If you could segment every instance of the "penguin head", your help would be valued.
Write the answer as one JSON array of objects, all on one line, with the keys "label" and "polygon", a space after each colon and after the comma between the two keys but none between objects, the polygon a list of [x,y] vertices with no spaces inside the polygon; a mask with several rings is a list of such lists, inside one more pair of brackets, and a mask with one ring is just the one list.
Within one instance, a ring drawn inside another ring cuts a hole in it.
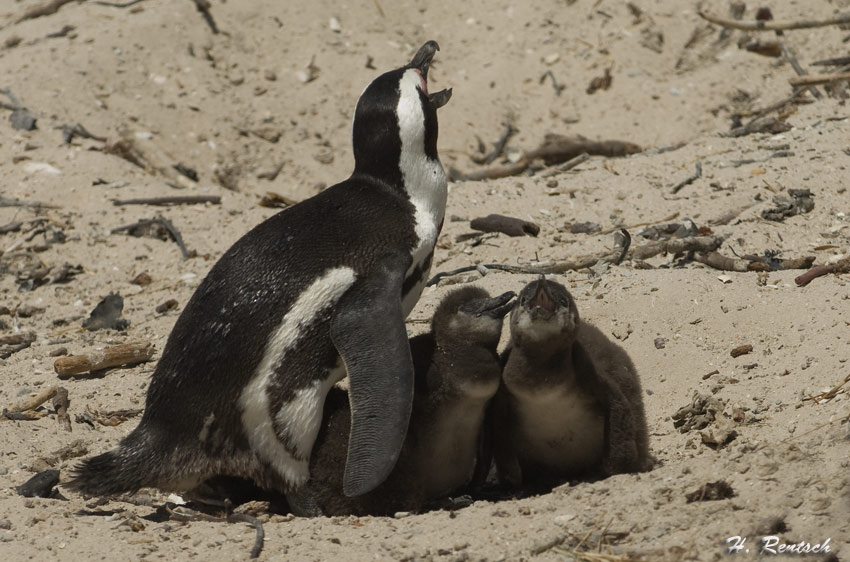
[{"label": "penguin head", "polygon": [[[503,319],[513,306],[514,292],[507,292],[493,298],[482,288],[468,286],[452,291],[443,299],[435,312],[432,322],[432,333],[441,354],[443,369],[428,370],[429,388],[437,388],[473,399],[490,399],[498,389],[501,369],[498,364],[497,349],[502,330]],[[473,348],[487,350],[492,358],[490,363],[486,360],[487,354],[471,354]]]},{"label": "penguin head", "polygon": [[569,292],[562,284],[541,277],[530,283],[520,292],[517,305],[511,315],[511,333],[515,344],[521,346],[525,344],[541,346],[556,342],[568,343],[578,326],[579,317],[574,300]]},{"label": "penguin head", "polygon": [[379,177],[395,185],[402,185],[400,161],[403,150],[421,154],[425,158],[438,162],[437,147],[438,126],[437,121],[437,109],[447,103],[451,96],[451,89],[429,94],[427,79],[431,63],[440,46],[434,41],[427,41],[416,53],[410,63],[398,69],[386,72],[371,82],[361,95],[356,106],[353,124],[353,142],[355,162],[355,171]]},{"label": "penguin head", "polygon": [[443,299],[435,312],[432,322],[432,329],[436,341],[442,348],[453,348],[459,346],[481,345],[495,350],[500,337],[503,319],[513,306],[514,292],[507,292],[493,298],[482,288],[468,286],[451,292]]}]

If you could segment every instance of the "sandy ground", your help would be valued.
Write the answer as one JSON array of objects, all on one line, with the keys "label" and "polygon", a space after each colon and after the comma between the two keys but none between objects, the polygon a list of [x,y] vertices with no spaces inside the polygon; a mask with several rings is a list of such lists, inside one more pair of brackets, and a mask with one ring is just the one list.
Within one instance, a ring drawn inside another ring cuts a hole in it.
[{"label": "sandy ground", "polygon": [[[629,227],[635,246],[647,244],[636,225],[691,220],[725,239],[720,252],[730,256],[780,251],[783,258],[810,256],[823,265],[850,253],[847,106],[830,95],[782,113],[791,130],[729,138],[732,115],[768,106],[790,95],[791,65],[738,48],[743,32],[724,33],[700,19],[692,2],[636,0],[642,15],[613,0],[502,2],[276,2],[271,0],[211,2],[220,33],[214,36],[191,1],[148,0],[124,9],[87,2],[71,2],[52,15],[15,23],[36,1],[0,0],[0,80],[38,120],[35,131],[13,130],[8,108],[0,111],[0,196],[52,205],[0,207],[0,227],[20,221],[20,229],[0,234],[0,335],[34,332],[33,345],[0,361],[0,405],[5,408],[57,383],[69,392],[72,432],[65,432],[48,402],[37,421],[0,421],[0,556],[3,560],[246,559],[255,535],[247,524],[159,521],[154,514],[167,497],[155,491],[99,503],[58,487],[58,499],[22,498],[14,488],[44,468],[65,469],[81,455],[105,451],[131,430],[138,417],[112,427],[75,421],[83,412],[141,408],[154,362],[58,381],[53,366],[57,349],[79,354],[117,343],[151,341],[160,351],[175,320],[205,273],[233,241],[276,210],[257,205],[268,190],[298,201],[346,177],[352,167],[350,124],[356,97],[376,74],[403,64],[425,39],[442,45],[430,77],[432,90],[453,87],[455,97],[440,112],[440,154],[445,165],[471,172],[481,137],[488,151],[509,121],[520,131],[509,142],[509,152],[536,147],[547,132],[631,141],[648,150],[624,159],[594,157],[569,172],[451,184],[447,215],[432,274],[478,263],[541,266],[610,251],[614,227]],[[265,514],[264,560],[571,560],[587,549],[647,560],[714,560],[725,558],[728,537],[746,538],[735,559],[754,559],[763,536],[776,535],[781,543],[828,544],[833,561],[850,557],[850,423],[850,402],[843,388],[826,400],[807,399],[839,385],[849,375],[848,278],[830,275],[796,287],[798,271],[726,272],[664,254],[555,276],[570,287],[584,316],[628,350],[643,379],[652,451],[660,463],[652,472],[560,487],[548,495],[395,518],[294,518]],[[848,30],[832,27],[785,32],[802,64],[847,54]],[[537,222],[540,236],[515,238],[499,235],[464,241],[470,219],[493,212]],[[172,241],[110,233],[111,229],[160,214],[172,221],[195,256],[185,261]],[[127,330],[86,331],[80,324],[99,301],[112,292],[122,294]],[[826,18],[850,7],[847,0],[773,1],[775,19]],[[113,147],[122,138],[164,169],[147,171],[103,149],[104,141],[77,137],[65,144],[60,127],[78,123]],[[792,187],[811,190],[814,210],[779,222],[762,219],[774,196]],[[697,395],[714,398],[718,416],[704,430],[678,431],[671,417]],[[519,289],[533,276],[495,271],[457,275],[448,282],[474,282],[494,292]],[[221,205],[114,206],[111,200],[170,195],[220,195]],[[408,321],[411,333],[421,332],[448,285],[428,288]],[[733,498],[689,503],[685,495],[720,479],[732,486]],[[167,168],[178,162],[197,171],[198,182],[181,179]],[[586,88],[610,67],[611,87],[588,95]],[[603,232],[573,235],[570,223],[597,222]],[[64,263],[82,268],[70,280],[52,283]],[[692,174],[701,162],[702,176],[672,195],[672,187]],[[704,6],[714,14],[728,15],[728,2],[713,0]],[[714,449],[703,442],[731,435],[732,441]],[[145,287],[130,282],[142,271],[153,280]],[[174,298],[178,307],[160,314],[155,307]],[[731,349],[750,344],[753,352],[732,358]],[[731,210],[739,214],[724,224],[712,223]],[[54,268],[39,285],[37,269]]]}]

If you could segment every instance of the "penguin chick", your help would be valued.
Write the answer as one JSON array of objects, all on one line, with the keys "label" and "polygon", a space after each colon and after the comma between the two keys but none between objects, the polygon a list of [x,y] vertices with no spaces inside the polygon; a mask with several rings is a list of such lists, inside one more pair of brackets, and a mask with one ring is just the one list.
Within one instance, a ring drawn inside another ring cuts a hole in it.
[{"label": "penguin chick", "polygon": [[549,488],[571,478],[608,476],[612,474],[647,470],[652,466],[648,450],[648,435],[638,374],[625,350],[611,341],[597,328],[581,320],[572,297],[564,286],[542,277],[523,288],[510,318],[511,341],[503,355],[503,383],[494,402],[494,456],[500,480],[504,483],[529,489]]},{"label": "penguin chick", "polygon": [[308,480],[311,449],[320,426],[326,393],[338,381],[348,375],[353,416],[345,474],[345,494],[356,495],[372,489],[385,479],[395,464],[405,436],[412,405],[414,371],[404,320],[421,295],[445,212],[447,181],[437,153],[437,108],[448,102],[451,90],[429,94],[426,75],[439,45],[431,40],[420,48],[409,64],[375,78],[358,99],[353,122],[354,171],[348,179],[267,219],[238,240],[212,268],[183,310],[171,332],[148,389],[144,414],[138,426],[114,449],[78,464],[69,486],[88,495],[109,495],[150,487],[184,492],[218,475],[245,478],[266,489],[282,491],[298,487]]},{"label": "penguin chick", "polygon": [[352,498],[343,494],[343,470],[348,439],[350,411],[345,391],[337,387],[331,390],[326,401],[325,418],[314,448],[311,464],[311,478],[303,488],[287,495],[294,513],[301,515],[389,515],[399,511],[421,511],[427,503],[446,496],[470,482],[479,460],[479,441],[487,406],[499,387],[501,367],[497,350],[504,315],[511,309],[514,292],[492,298],[481,288],[466,287],[448,294],[440,303],[433,316],[431,331],[410,339],[416,378],[413,410],[407,435],[398,463],[386,481],[370,493]]}]

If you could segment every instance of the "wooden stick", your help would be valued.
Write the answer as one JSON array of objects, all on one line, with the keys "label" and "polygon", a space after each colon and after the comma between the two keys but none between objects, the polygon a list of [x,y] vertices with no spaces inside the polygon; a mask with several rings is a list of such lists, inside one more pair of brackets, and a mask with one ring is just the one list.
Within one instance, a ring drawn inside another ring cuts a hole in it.
[{"label": "wooden stick", "polygon": [[816,278],[832,273],[850,273],[850,257],[846,257],[833,264],[823,265],[818,265],[813,267],[805,273],[795,278],[795,283],[801,287],[806,285]]},{"label": "wooden stick", "polygon": [[674,186],[671,190],[671,194],[676,194],[683,188],[698,179],[702,176],[702,163],[697,161],[695,168],[695,173],[688,177],[683,180]]},{"label": "wooden stick", "polygon": [[70,416],[68,414],[68,409],[70,402],[67,389],[58,386],[56,395],[53,399],[53,404],[57,414],[57,421],[62,424],[66,431],[72,431]]},{"label": "wooden stick", "polygon": [[44,16],[54,14],[64,5],[73,1],[74,0],[50,0],[50,1],[33,7],[26,11],[15,23],[20,23],[29,19],[33,19]]},{"label": "wooden stick", "polygon": [[154,344],[147,342],[135,343],[123,344],[105,348],[91,353],[58,358],[54,363],[54,369],[59,377],[67,377],[73,375],[106,368],[134,364],[150,360],[155,350]]},{"label": "wooden stick", "polygon": [[701,10],[698,12],[699,16],[708,21],[726,28],[736,29],[746,31],[769,31],[803,29],[811,28],[824,27],[832,25],[840,25],[850,23],[850,13],[840,14],[831,19],[823,20],[810,20],[788,21],[774,20],[740,21],[732,20],[711,15]]},{"label": "wooden stick", "polygon": [[148,198],[140,198],[121,200],[112,200],[113,204],[117,206],[130,205],[151,205],[160,206],[186,204],[205,203],[219,204],[221,201],[221,196],[208,196],[200,195],[198,196],[172,196]]},{"label": "wooden stick", "polygon": [[213,34],[218,34],[219,32],[215,21],[210,11],[211,6],[209,0],[192,0],[194,3],[197,9],[202,15],[204,19],[210,28]]},{"label": "wooden stick", "polygon": [[[541,263],[535,266],[516,266],[505,264],[484,264],[483,268],[504,271],[511,273],[534,274],[561,274],[571,270],[579,270],[589,268],[601,261],[606,261],[610,263],[620,263],[624,258],[637,259],[646,259],[662,253],[668,253],[675,254],[687,252],[711,252],[720,247],[723,241],[722,237],[702,236],[689,237],[652,242],[638,247],[628,247],[625,241],[611,251],[603,254],[594,254],[581,256],[573,260],[559,262]],[[437,283],[440,279],[462,273],[480,270],[481,265],[472,265],[445,272],[436,273],[425,285],[431,286]],[[628,248],[624,256],[623,247]]]},{"label": "wooden stick", "polygon": [[793,86],[797,87],[802,86],[818,85],[827,84],[835,81],[844,80],[850,80],[850,72],[845,72],[843,73],[817,75],[808,75],[789,78],[789,83]]},{"label": "wooden stick", "polygon": [[841,66],[850,64],[850,56],[843,56],[845,57],[830,58],[817,61],[811,63],[812,66]]},{"label": "wooden stick", "polygon": [[556,167],[545,170],[537,175],[540,177],[547,177],[569,171],[588,160],[590,157],[589,153],[583,152],[583,153]]},{"label": "wooden stick", "polygon": [[58,386],[54,385],[43,389],[39,394],[16,405],[10,407],[7,411],[11,413],[18,413],[33,410],[45,402],[53,398],[58,393]]},{"label": "wooden stick", "polygon": [[675,219],[679,216],[679,212],[675,212],[670,215],[664,218],[658,220],[639,223],[634,224],[626,226],[618,226],[605,230],[599,232],[598,234],[609,234],[609,233],[625,229],[633,229],[641,227],[655,225],[671,221]]}]

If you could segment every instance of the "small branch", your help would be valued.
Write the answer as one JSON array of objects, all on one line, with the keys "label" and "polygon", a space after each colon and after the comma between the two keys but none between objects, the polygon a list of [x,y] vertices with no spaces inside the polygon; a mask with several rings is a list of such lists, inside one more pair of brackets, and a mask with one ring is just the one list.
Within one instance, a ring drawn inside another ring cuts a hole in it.
[{"label": "small branch", "polygon": [[209,0],[192,0],[196,6],[197,10],[201,13],[204,19],[209,26],[213,34],[218,34],[219,32],[216,24],[210,11],[211,6]]},{"label": "small branch", "polygon": [[102,369],[119,366],[130,365],[150,360],[155,350],[154,344],[148,342],[117,345],[86,354],[58,358],[54,363],[54,370],[60,378]]},{"label": "small branch", "polygon": [[790,130],[792,127],[783,120],[770,116],[765,116],[754,119],[745,125],[731,130],[727,133],[722,134],[721,136],[734,138],[744,136],[755,133],[763,133],[778,134]]},{"label": "small branch", "polygon": [[478,170],[468,173],[464,173],[450,167],[450,177],[455,181],[478,181],[488,179],[496,179],[518,175],[528,169],[529,163],[527,160],[523,159],[515,163],[493,166],[482,170]]},{"label": "small branch", "polygon": [[111,230],[111,234],[128,231],[131,232],[135,229],[155,224],[159,224],[164,227],[180,249],[184,260],[189,258],[189,253],[185,245],[179,232],[170,220],[158,216],[153,219],[145,219],[133,224],[115,228]]},{"label": "small branch", "polygon": [[[799,77],[806,77],[807,73],[800,64],[793,51],[784,39],[780,38],[780,44],[782,49],[782,53],[784,57],[791,65]],[[820,91],[813,86],[808,86],[807,88],[816,99],[821,99],[822,95]],[[782,32],[777,30],[776,34],[781,36]]]},{"label": "small branch", "polygon": [[711,15],[701,10],[697,12],[703,19],[726,28],[736,29],[746,31],[769,31],[803,29],[845,24],[850,23],[850,13],[841,14],[833,18],[826,20],[810,20],[788,21],[773,20],[741,21],[732,20]]},{"label": "small branch", "polygon": [[15,23],[20,23],[27,20],[54,14],[64,5],[75,0],[51,0],[45,3],[35,6],[26,11]]},{"label": "small branch", "polygon": [[[753,263],[744,259],[727,257],[716,251],[713,252],[706,253],[698,252],[693,257],[695,261],[702,263],[716,269],[724,271],[743,272],[750,271],[750,265]],[[767,266],[761,269],[766,270]]]},{"label": "small branch", "polygon": [[621,252],[618,258],[614,261],[614,265],[619,265],[623,260],[627,254],[629,248],[630,248],[632,239],[630,233],[625,229],[621,229],[615,236],[615,246],[616,246],[621,248]]},{"label": "small branch", "polygon": [[94,3],[98,5],[117,8],[125,8],[130,7],[136,4],[143,2],[145,0],[131,0],[124,3],[118,3],[103,1],[95,1]]},{"label": "small branch", "polygon": [[608,234],[615,231],[624,230],[631,230],[642,227],[655,225],[665,223],[674,220],[679,216],[679,212],[675,212],[670,215],[662,219],[653,221],[638,223],[626,226],[618,226],[605,230],[599,232],[599,234]]},{"label": "small branch", "polygon": [[542,158],[547,166],[559,164],[585,153],[610,157],[621,157],[641,152],[643,148],[633,143],[615,140],[594,141],[581,136],[565,136],[552,133],[545,135],[543,143],[539,147],[525,153],[525,158],[530,161]]},{"label": "small branch", "polygon": [[58,386],[56,396],[54,396],[52,402],[57,414],[57,421],[62,424],[66,431],[70,432],[72,429],[70,417],[68,413],[70,402],[67,389]]},{"label": "small branch", "polygon": [[807,75],[789,78],[789,83],[793,86],[797,87],[804,86],[819,85],[828,84],[832,82],[843,80],[850,80],[850,72],[843,72],[843,73],[816,75]]},{"label": "small branch", "polygon": [[843,381],[839,383],[831,389],[816,395],[803,398],[803,401],[810,401],[816,404],[827,402],[838,395],[844,385],[850,382],[850,374],[848,374]]},{"label": "small branch", "polygon": [[702,163],[697,161],[695,173],[680,182],[673,187],[670,194],[676,194],[683,188],[688,185],[692,183],[701,177],[702,173]]},{"label": "small branch", "polygon": [[147,205],[162,206],[186,204],[207,203],[218,204],[222,201],[220,196],[165,196],[167,197],[141,198],[121,200],[112,200],[113,204],[117,206],[130,205]]},{"label": "small branch", "polygon": [[[646,259],[663,253],[676,254],[691,252],[711,252],[719,248],[723,241],[722,237],[700,236],[689,237],[652,242],[638,247],[629,247],[624,240],[623,246],[615,246],[613,250],[603,254],[596,254],[581,256],[573,260],[558,262],[540,263],[533,267],[517,266],[502,264],[483,264],[484,268],[514,273],[529,274],[561,274],[567,271],[586,269],[602,261],[610,263],[621,263],[625,258],[634,259]],[[481,265],[467,266],[450,271],[437,273],[425,284],[430,287],[438,282],[443,278],[472,271],[480,271]],[[626,246],[625,255],[623,250]]]},{"label": "small branch", "polygon": [[806,285],[816,278],[832,273],[841,274],[846,273],[850,273],[850,257],[846,257],[833,264],[815,266],[805,273],[795,278],[795,283],[801,287]]},{"label": "small branch", "polygon": [[494,149],[488,154],[480,158],[480,160],[473,160],[480,164],[484,164],[488,165],[493,163],[503,152],[509,140],[517,131],[510,123],[506,123],[504,131],[494,145]]},{"label": "small branch", "polygon": [[23,207],[46,208],[59,208],[59,206],[44,203],[36,201],[24,201],[16,199],[11,199],[0,196],[0,207]]},{"label": "small branch", "polygon": [[232,512],[232,502],[228,499],[224,499],[226,517],[217,517],[183,507],[179,507],[175,509],[166,506],[165,509],[169,516],[175,520],[182,521],[199,521],[222,522],[232,523],[241,522],[247,523],[255,528],[256,532],[256,536],[255,541],[249,556],[250,560],[258,558],[263,549],[265,536],[263,527],[260,520],[252,516],[245,514]]},{"label": "small branch", "polygon": [[557,82],[553,73],[550,69],[543,74],[539,80],[539,82],[542,86],[548,76],[551,80],[552,84],[557,96],[560,96],[562,92],[567,86],[563,84],[560,84]]},{"label": "small branch", "polygon": [[20,332],[8,335],[0,336],[0,359],[4,359],[19,351],[28,348],[36,339],[36,334],[33,332]]},{"label": "small branch", "polygon": [[19,413],[31,410],[34,410],[46,401],[50,400],[56,396],[58,391],[59,386],[51,386],[44,389],[35,396],[9,408],[6,410],[10,413]]},{"label": "small branch", "polygon": [[556,167],[544,171],[539,174],[540,177],[549,177],[553,175],[557,175],[573,169],[574,168],[588,160],[591,156],[585,152]]},{"label": "small branch", "polygon": [[842,66],[850,64],[850,56],[840,57],[820,60],[811,63],[811,66]]}]

